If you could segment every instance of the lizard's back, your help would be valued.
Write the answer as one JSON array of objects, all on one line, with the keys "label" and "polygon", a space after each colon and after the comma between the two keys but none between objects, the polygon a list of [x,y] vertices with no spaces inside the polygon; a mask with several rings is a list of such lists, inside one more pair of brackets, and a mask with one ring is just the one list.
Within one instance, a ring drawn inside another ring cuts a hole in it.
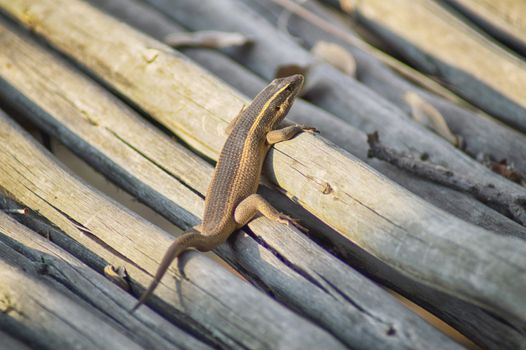
[{"label": "lizard's back", "polygon": [[303,77],[294,76],[275,80],[255,97],[251,104],[242,111],[224,145],[214,172],[212,180],[207,192],[202,225],[202,235],[229,234],[238,227],[235,222],[234,217],[235,209],[242,200],[257,191],[261,170],[265,156],[270,147],[266,141],[266,136],[269,131],[274,130],[283,119],[290,108],[292,101],[303,81]]},{"label": "lizard's back", "polygon": [[252,128],[254,120],[257,115],[257,110],[253,109],[251,104],[242,114],[225,143],[216,166],[212,180],[207,192],[204,215],[202,225],[203,235],[213,235],[226,230],[232,231],[236,229],[234,218],[234,211],[238,204],[244,199],[257,191],[260,174],[265,155],[269,148],[266,143],[262,125],[256,126],[257,131]]}]

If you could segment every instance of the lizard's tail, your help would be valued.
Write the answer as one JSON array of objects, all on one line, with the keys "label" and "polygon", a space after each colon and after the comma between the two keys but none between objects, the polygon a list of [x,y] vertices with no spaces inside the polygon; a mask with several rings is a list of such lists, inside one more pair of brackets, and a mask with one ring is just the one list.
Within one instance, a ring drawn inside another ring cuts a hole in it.
[{"label": "lizard's tail", "polygon": [[197,248],[198,250],[205,251],[211,249],[206,246],[210,243],[206,236],[203,235],[193,228],[191,229],[175,239],[166,252],[150,285],[130,312],[133,313],[138,307],[142,305],[145,301],[153,292],[155,290],[161,279],[168,269],[174,259],[178,257],[182,252],[189,248]]}]

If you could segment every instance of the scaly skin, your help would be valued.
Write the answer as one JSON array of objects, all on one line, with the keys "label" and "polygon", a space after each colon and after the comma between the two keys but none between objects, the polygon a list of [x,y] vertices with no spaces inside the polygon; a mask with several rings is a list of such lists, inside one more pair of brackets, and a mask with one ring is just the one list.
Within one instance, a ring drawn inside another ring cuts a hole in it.
[{"label": "scaly skin", "polygon": [[202,223],[177,238],[168,249],[151,284],[135,306],[132,311],[138,308],[152,293],[175,258],[188,248],[195,248],[201,251],[210,251],[225,241],[233,232],[246,224],[258,213],[282,223],[298,225],[297,221],[277,211],[266,201],[256,193],[263,163],[268,151],[273,144],[290,139],[302,131],[316,131],[312,128],[295,125],[276,130],[280,122],[284,119],[303,84],[303,75],[295,75],[274,80],[254,98],[250,105],[241,111],[228,128],[230,133],[223,147],[205,198],[205,208]]}]

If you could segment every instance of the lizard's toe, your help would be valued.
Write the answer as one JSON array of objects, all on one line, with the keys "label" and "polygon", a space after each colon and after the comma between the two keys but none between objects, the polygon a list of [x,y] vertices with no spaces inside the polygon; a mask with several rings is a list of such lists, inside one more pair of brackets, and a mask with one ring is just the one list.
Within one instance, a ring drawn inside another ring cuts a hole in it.
[{"label": "lizard's toe", "polygon": [[314,127],[303,126],[301,127],[303,132],[306,132],[313,135],[315,134],[319,134],[319,130]]},{"label": "lizard's toe", "polygon": [[300,220],[296,219],[293,218],[287,215],[283,214],[280,213],[278,221],[279,222],[288,226],[292,225],[305,232],[308,232],[308,229],[302,225],[300,224]]}]

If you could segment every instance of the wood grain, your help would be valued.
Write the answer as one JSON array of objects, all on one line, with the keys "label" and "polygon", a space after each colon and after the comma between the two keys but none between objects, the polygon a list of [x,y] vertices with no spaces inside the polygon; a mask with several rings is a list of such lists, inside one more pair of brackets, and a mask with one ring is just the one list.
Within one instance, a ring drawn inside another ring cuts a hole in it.
[{"label": "wood grain", "polygon": [[[32,349],[29,346],[22,342],[18,339],[12,336],[12,334],[9,334],[3,331],[0,331],[0,337],[1,335],[3,345],[7,347],[6,348],[14,350],[28,350]],[[4,326],[4,324],[1,325]]]},{"label": "wood grain", "polygon": [[[485,114],[481,111],[470,106],[463,108],[459,105],[434,94],[403,78],[394,72],[374,55],[374,51],[366,50],[351,44],[349,40],[344,40],[297,16],[292,15],[287,22],[287,30],[291,35],[301,38],[303,45],[310,49],[319,41],[328,41],[337,43],[348,50],[354,57],[357,67],[356,79],[378,94],[398,107],[409,117],[411,113],[411,108],[403,97],[409,93],[414,93],[433,106],[441,113],[448,126],[454,134],[462,137],[464,151],[474,158],[484,155],[496,161],[505,159],[514,164],[515,168],[521,172],[526,173],[526,136],[518,132]],[[340,16],[315,2],[306,2],[303,7],[323,19],[349,36],[355,36],[354,32],[350,29],[345,17]],[[283,11],[283,7],[268,1],[260,0],[245,0],[276,26]],[[403,125],[409,122],[400,119],[399,123]]]},{"label": "wood grain", "polygon": [[453,170],[477,179],[483,183],[491,183],[507,195],[526,197],[526,189],[511,182],[501,176],[494,173],[481,164],[457,149],[433,132],[414,121],[402,111],[394,105],[351,77],[343,74],[332,66],[325,64],[311,65],[315,62],[311,54],[299,46],[296,41],[280,32],[274,26],[258,14],[266,9],[253,10],[239,0],[225,0],[218,2],[211,0],[204,0],[199,3],[189,0],[177,0],[177,6],[172,6],[172,1],[160,0],[147,0],[152,4],[175,19],[186,27],[196,31],[212,27],[218,30],[236,31],[255,39],[249,50],[231,50],[225,51],[230,57],[269,80],[274,76],[268,72],[276,72],[285,66],[302,66],[307,59],[311,64],[305,86],[305,98],[366,133],[378,131],[386,144],[417,156],[425,154],[431,162],[446,165]]},{"label": "wood grain", "polygon": [[[145,285],[149,282],[172,238],[165,232],[84,184],[56,162],[22,130],[2,114],[1,119],[0,138],[3,143],[11,145],[0,153],[2,167],[0,175],[0,188],[23,205],[35,210],[72,238],[113,266],[125,266],[134,282]],[[288,310],[201,254],[189,251],[179,259],[178,270],[174,265],[169,276],[159,288],[157,293],[163,300],[153,299],[150,304],[157,304],[156,309],[172,315],[179,322],[217,346],[237,348],[241,347],[262,348],[275,347],[279,344],[288,347],[305,347],[325,345],[341,349],[341,344],[327,333]],[[127,304],[126,308],[130,310],[133,304],[131,300]],[[291,331],[284,333],[282,329],[291,327]],[[225,315],[229,315],[229,322],[225,322]],[[184,277],[180,275],[179,270],[184,271]]]},{"label": "wood grain", "polygon": [[526,131],[526,100],[522,92],[526,87],[526,63],[519,58],[484,37],[433,1],[426,0],[412,1],[407,0],[385,1],[368,0],[360,2],[353,12],[359,17],[358,21],[392,46],[397,54],[426,73],[433,76],[447,84],[459,94],[477,106],[522,131]]},{"label": "wood grain", "polygon": [[[279,145],[270,154],[266,163],[265,173],[292,197],[345,236],[375,256],[413,278],[486,308],[502,316],[522,320],[526,314],[526,304],[523,297],[526,290],[524,264],[526,248],[523,240],[500,237],[463,222],[434,208],[386,179],[348,154],[336,148],[321,138],[308,135],[301,135],[292,141]],[[244,101],[240,96],[165,46],[98,12],[85,4],[74,1],[41,1],[35,4],[29,1],[1,1],[1,7],[68,54],[81,62],[122,94],[126,96],[187,142],[213,157],[217,155],[224,139],[222,132],[228,120],[236,115]],[[86,39],[97,37],[97,46],[86,45]],[[336,165],[328,168],[319,165]]]},{"label": "wood grain", "polygon": [[[203,349],[209,348],[149,310],[131,316],[125,308],[136,300],[79,260],[0,211],[0,237],[3,262],[17,268],[23,268],[25,272],[13,270],[16,275],[28,284],[15,282],[16,280],[3,280],[10,292],[4,292],[16,299],[16,305],[22,308],[18,313],[23,313],[26,317],[13,318],[33,329],[27,336],[26,342],[34,342],[40,338],[50,348],[57,341],[68,347],[81,343],[84,348],[127,347],[132,341],[135,347],[154,349],[190,348]],[[37,328],[41,311],[53,320],[53,313],[60,312],[64,323],[45,323],[45,330]],[[44,304],[37,308],[33,302],[23,303],[18,297],[32,299],[22,290],[30,290],[33,296],[37,295]],[[93,322],[88,329],[92,334],[80,331],[86,328],[85,322]],[[97,320],[84,319],[84,313],[94,316]],[[65,302],[65,309],[55,309]],[[86,336],[93,337],[95,343],[87,340]],[[105,325],[99,329],[105,334],[99,333],[98,323]],[[79,304],[76,308],[70,304]]]},{"label": "wood grain", "polygon": [[509,0],[500,1],[478,0],[441,0],[456,10],[474,24],[491,35],[498,41],[520,54],[526,56],[526,43],[525,39],[526,33],[526,22],[523,15],[526,11],[526,5],[523,1]]},{"label": "wood grain", "polygon": [[[186,212],[196,218],[182,225],[184,229],[195,223],[202,214],[202,196],[210,179],[212,167],[154,129],[101,88],[57,58],[5,29],[0,37],[7,50],[0,61],[12,66],[0,76],[11,85],[0,85],[0,94],[12,102],[12,107],[58,138],[111,179],[174,222],[183,222],[176,216]],[[248,277],[283,302],[329,331],[347,345],[360,348],[381,347],[416,348],[421,344],[433,342],[442,346],[456,347],[453,343],[410,312],[382,290],[312,242],[295,229],[260,218],[250,225],[251,230],[257,237],[252,238],[243,233],[232,238],[231,244],[220,247],[217,251]],[[186,176],[183,164],[189,165],[196,164],[191,176]],[[84,126],[87,120],[97,120],[96,125]],[[60,86],[53,83],[53,77],[60,77]],[[179,210],[168,213],[166,209],[181,206]],[[171,189],[184,185],[183,191],[175,192]],[[149,238],[145,236],[135,244],[141,245]],[[114,142],[117,134],[122,142]],[[107,118],[96,118],[103,113]],[[41,62],[48,62],[43,68]]]}]

